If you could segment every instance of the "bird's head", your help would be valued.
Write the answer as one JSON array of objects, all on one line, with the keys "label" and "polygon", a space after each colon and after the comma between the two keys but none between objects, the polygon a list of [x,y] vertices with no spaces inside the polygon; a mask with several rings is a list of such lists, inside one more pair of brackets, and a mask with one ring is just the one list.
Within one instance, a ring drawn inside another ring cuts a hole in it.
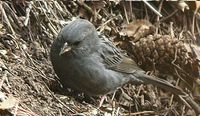
[{"label": "bird's head", "polygon": [[59,54],[60,55],[62,55],[70,53],[76,53],[78,54],[91,52],[90,51],[95,48],[95,46],[98,42],[98,35],[96,30],[95,29],[94,25],[88,21],[83,19],[78,19],[74,21],[73,21],[64,27],[60,32],[58,36],[58,38],[61,44],[61,48]]}]

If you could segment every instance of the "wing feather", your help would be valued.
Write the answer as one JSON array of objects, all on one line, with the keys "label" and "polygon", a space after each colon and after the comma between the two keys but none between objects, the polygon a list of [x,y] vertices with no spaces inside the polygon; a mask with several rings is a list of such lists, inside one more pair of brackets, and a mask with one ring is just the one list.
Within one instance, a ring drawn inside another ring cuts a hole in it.
[{"label": "wing feather", "polygon": [[128,58],[126,54],[122,52],[123,51],[115,47],[112,43],[112,42],[105,38],[100,37],[103,39],[102,44],[101,55],[103,59],[103,61],[105,65],[108,69],[114,70],[120,72],[131,74],[138,70],[143,70],[139,68],[135,62],[135,61],[129,58]]}]

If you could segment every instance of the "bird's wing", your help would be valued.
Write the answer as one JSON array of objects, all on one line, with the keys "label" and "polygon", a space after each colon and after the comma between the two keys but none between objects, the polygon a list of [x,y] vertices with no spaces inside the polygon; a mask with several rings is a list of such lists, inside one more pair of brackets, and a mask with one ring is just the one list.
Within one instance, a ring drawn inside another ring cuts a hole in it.
[{"label": "bird's wing", "polygon": [[182,90],[174,86],[165,80],[158,78],[154,78],[150,76],[145,74],[143,70],[138,67],[134,61],[126,56],[126,54],[122,54],[124,53],[119,50],[121,49],[119,49],[112,44],[111,41],[105,41],[105,39],[102,43],[102,48],[101,53],[103,61],[106,67],[112,70],[114,70],[120,72],[130,74],[134,74],[131,77],[129,82],[135,84],[139,83],[139,84],[143,83],[148,84],[152,84],[164,89],[165,89],[172,92],[177,95],[183,95],[184,93]]},{"label": "bird's wing", "polygon": [[112,70],[114,70],[120,72],[131,74],[138,70],[143,70],[139,68],[135,62],[136,61],[134,61],[126,56],[126,54],[122,52],[123,51],[119,49],[115,46],[114,46],[112,42],[105,38],[103,38],[102,45],[101,56],[103,59],[103,61],[106,67]]}]

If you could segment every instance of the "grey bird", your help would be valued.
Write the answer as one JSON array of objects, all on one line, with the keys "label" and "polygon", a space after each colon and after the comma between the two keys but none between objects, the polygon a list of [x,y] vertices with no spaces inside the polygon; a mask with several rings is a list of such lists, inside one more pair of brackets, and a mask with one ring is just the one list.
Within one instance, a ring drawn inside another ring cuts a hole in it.
[{"label": "grey bird", "polygon": [[50,57],[53,67],[62,84],[67,86],[71,88],[85,93],[91,96],[105,95],[106,94],[112,92],[123,85],[128,83],[135,84],[152,84],[166,90],[178,95],[183,94],[181,90],[164,80],[159,78],[155,78],[145,74],[145,72],[137,66],[137,64],[111,42],[107,38],[99,36],[93,24],[86,20],[82,19],[77,19],[64,27],[59,33],[57,39],[53,43],[51,48]]}]

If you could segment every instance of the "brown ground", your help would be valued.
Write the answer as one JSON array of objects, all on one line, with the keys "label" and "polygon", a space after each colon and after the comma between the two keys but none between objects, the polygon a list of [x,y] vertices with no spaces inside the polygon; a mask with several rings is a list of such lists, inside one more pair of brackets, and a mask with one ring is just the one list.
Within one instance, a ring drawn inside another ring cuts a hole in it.
[{"label": "brown ground", "polygon": [[[110,2],[106,1],[102,2],[82,2],[78,1],[74,2],[69,2],[64,0],[60,1],[44,0],[43,2],[28,0],[18,0],[14,1],[0,1],[0,13],[1,15],[0,28],[0,95],[1,104],[0,105],[0,115],[28,115],[32,116],[39,115],[91,115],[132,115],[136,114],[145,115],[155,114],[162,115],[194,115],[192,108],[188,108],[182,101],[172,94],[150,85],[132,86],[134,85],[125,85],[123,89],[119,90],[114,94],[109,95],[107,100],[104,102],[102,107],[98,110],[99,97],[90,97],[81,93],[79,93],[70,89],[63,89],[60,84],[52,68],[49,56],[50,47],[60,29],[71,20],[78,16],[89,20],[102,32],[110,37],[115,37],[119,38],[119,32],[121,31],[122,27],[127,21],[131,22],[137,19],[145,19],[154,23],[160,20],[155,14],[145,6],[143,2]],[[159,32],[159,34],[169,34],[169,29],[165,32],[162,31],[171,24],[168,22],[174,22],[175,27],[173,31],[178,38],[179,34],[180,28],[185,27],[184,32],[188,31],[192,33],[190,38],[194,37],[190,27],[192,27],[191,20],[187,16],[194,12],[194,9],[189,12],[183,12],[179,10],[172,3],[152,2],[157,7],[163,8],[162,12],[164,16]],[[140,65],[146,70],[156,75],[163,71],[158,69],[154,70],[151,68]],[[198,94],[199,90],[193,91],[190,89],[186,91],[194,97],[194,93]],[[177,78],[170,78],[171,83],[176,83]],[[170,77],[174,77],[174,74],[168,72],[166,75]],[[176,15],[172,15],[175,10],[177,10]],[[199,35],[196,34],[197,42],[198,42]],[[180,76],[186,75],[183,71]],[[125,94],[121,94],[123,90]],[[189,71],[184,71],[190,74]],[[181,88],[185,87],[183,84]],[[114,99],[111,100],[113,96],[114,95]],[[133,7],[132,12],[130,9]],[[27,19],[28,23],[25,23]],[[190,22],[186,24],[185,22]]]}]

